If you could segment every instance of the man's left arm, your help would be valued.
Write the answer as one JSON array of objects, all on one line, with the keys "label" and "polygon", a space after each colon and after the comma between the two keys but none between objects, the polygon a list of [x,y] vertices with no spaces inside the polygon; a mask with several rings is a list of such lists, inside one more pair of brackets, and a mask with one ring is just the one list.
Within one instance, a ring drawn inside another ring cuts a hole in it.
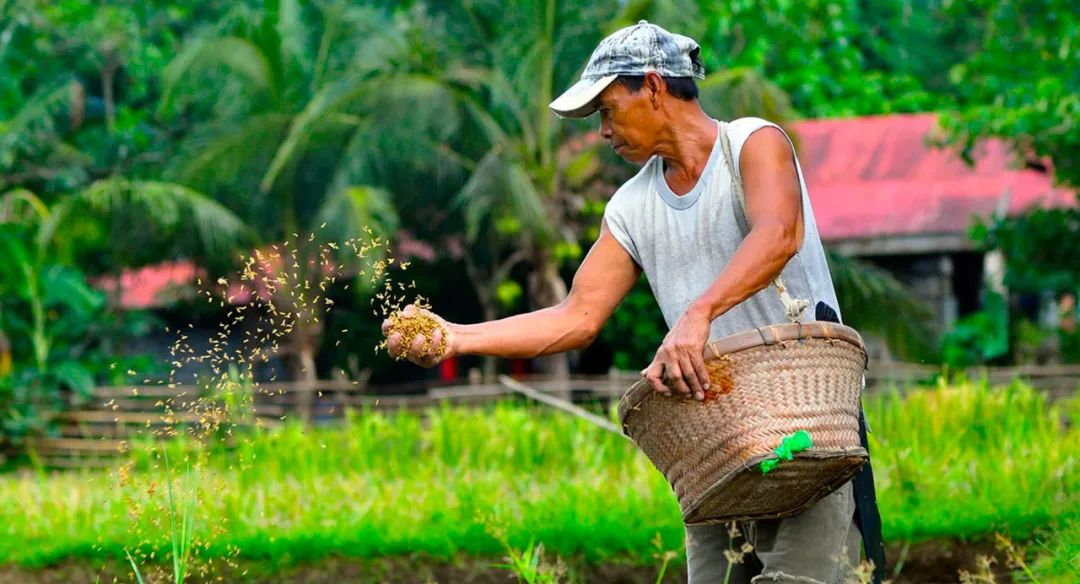
[{"label": "man's left arm", "polygon": [[652,363],[643,373],[657,391],[668,393],[674,391],[702,400],[708,385],[708,376],[704,364],[704,351],[712,321],[770,284],[799,249],[803,234],[802,197],[791,144],[780,130],[770,126],[752,133],[742,148],[739,166],[745,195],[746,215],[751,229],[723,270],[709,287],[687,310],[666,336]]}]

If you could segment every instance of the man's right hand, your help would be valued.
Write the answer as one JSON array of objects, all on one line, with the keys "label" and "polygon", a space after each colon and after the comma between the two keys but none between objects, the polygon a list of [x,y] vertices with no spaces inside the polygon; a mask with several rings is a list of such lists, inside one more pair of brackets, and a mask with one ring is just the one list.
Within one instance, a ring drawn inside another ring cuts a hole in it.
[{"label": "man's right hand", "polygon": [[[398,332],[391,332],[392,322],[389,318],[383,321],[381,329],[386,338],[388,351],[391,356],[396,359],[403,356],[410,362],[425,367],[430,368],[455,355],[457,350],[452,325],[436,314],[427,310],[419,308],[414,305],[409,305],[397,314],[406,318],[425,316],[434,320],[438,325],[429,342],[425,343],[425,336],[417,335],[405,345],[401,336]],[[439,353],[439,348],[443,343],[444,337],[446,341],[443,350]]]}]

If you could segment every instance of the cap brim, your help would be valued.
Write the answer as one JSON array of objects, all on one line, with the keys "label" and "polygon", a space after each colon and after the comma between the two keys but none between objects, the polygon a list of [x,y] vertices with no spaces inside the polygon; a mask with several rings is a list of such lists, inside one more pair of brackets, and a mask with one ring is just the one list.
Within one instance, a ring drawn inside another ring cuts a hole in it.
[{"label": "cap brim", "polygon": [[549,104],[549,108],[557,115],[564,118],[584,118],[595,112],[597,108],[593,102],[598,95],[613,81],[617,78],[617,75],[610,75],[594,80],[580,80]]}]

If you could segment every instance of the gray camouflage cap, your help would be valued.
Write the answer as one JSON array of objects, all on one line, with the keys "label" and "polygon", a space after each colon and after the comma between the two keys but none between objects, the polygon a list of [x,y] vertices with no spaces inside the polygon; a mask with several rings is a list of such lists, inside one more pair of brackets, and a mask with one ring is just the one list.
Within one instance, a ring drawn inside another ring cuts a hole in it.
[{"label": "gray camouflage cap", "polygon": [[700,47],[692,38],[672,33],[642,19],[635,25],[618,30],[602,40],[591,56],[580,80],[549,104],[549,108],[559,116],[565,118],[584,118],[597,111],[593,100],[619,75],[640,76],[652,70],[664,77],[704,77],[704,69],[700,57]]}]

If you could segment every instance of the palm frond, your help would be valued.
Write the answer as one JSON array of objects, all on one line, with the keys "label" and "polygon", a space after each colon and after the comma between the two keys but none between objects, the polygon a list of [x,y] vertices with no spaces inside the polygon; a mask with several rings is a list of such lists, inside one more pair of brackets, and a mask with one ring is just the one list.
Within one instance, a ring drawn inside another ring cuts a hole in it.
[{"label": "palm frond", "polygon": [[[398,224],[398,217],[389,193],[385,190],[369,186],[359,185],[346,187],[336,191],[326,198],[314,216],[313,223],[307,230],[321,239],[339,244],[355,239],[362,242],[368,238],[369,233],[388,238],[397,232]],[[343,265],[354,265],[360,260],[350,248],[344,245],[338,245],[336,254]],[[381,250],[372,250],[377,255]],[[367,286],[367,280],[360,279]]]},{"label": "palm frond", "polygon": [[522,224],[529,226],[529,230],[540,238],[544,238],[552,232],[550,221],[545,212],[544,201],[524,167],[506,156],[500,147],[495,147],[485,155],[455,198],[455,204],[462,207],[466,225],[466,236],[471,241],[476,241],[485,222],[502,214],[511,214]]},{"label": "palm frond", "polygon": [[66,78],[40,88],[27,98],[15,114],[8,120],[0,120],[0,168],[10,167],[26,150],[36,150],[43,141],[43,135],[54,134],[57,117],[69,107],[71,103],[74,79]]},{"label": "palm frond", "polygon": [[327,197],[315,216],[310,232],[314,233],[316,227],[325,222],[327,235],[341,241],[362,236],[366,231],[365,226],[380,235],[387,236],[395,232],[398,226],[398,218],[389,192],[384,189],[363,185],[354,185],[339,190]]},{"label": "palm frond", "polygon": [[279,40],[281,57],[286,64],[290,64],[303,73],[306,78],[311,71],[311,67],[307,49],[311,33],[306,27],[300,3],[296,0],[278,0],[276,23],[274,23]]},{"label": "palm frond", "polygon": [[277,150],[270,166],[259,185],[264,192],[271,190],[280,174],[302,153],[310,137],[319,126],[333,121],[333,114],[355,107],[363,112],[378,112],[368,120],[373,149],[394,156],[412,159],[430,158],[431,152],[428,148],[415,149],[424,143],[415,137],[420,136],[436,141],[448,139],[461,127],[463,95],[445,81],[433,76],[417,74],[402,74],[367,78],[348,77],[321,90],[294,120],[285,139]]},{"label": "palm frond", "polygon": [[523,95],[515,91],[511,82],[502,71],[496,70],[489,73],[486,79],[486,86],[489,91],[493,109],[497,111],[505,111],[516,124],[518,131],[513,133],[520,135],[527,150],[534,153],[539,146],[537,141],[535,123],[535,117],[531,115],[527,107],[522,105],[528,103]]},{"label": "palm frond", "polygon": [[48,206],[32,192],[26,189],[15,189],[0,195],[0,223],[16,223],[25,225],[33,221],[41,222],[47,220],[50,214]]},{"label": "palm frond", "polygon": [[194,40],[173,59],[166,68],[164,76],[164,87],[159,107],[159,112],[169,111],[173,104],[174,94],[186,84],[196,85],[195,79],[212,71],[217,67],[223,66],[227,68],[239,78],[245,81],[251,94],[262,92],[274,93],[274,83],[275,75],[268,57],[259,45],[250,39],[234,36],[228,36],[219,38],[202,38]]},{"label": "palm frond", "polygon": [[[39,237],[42,244],[48,243],[59,229],[76,214],[82,211],[101,217],[106,217],[114,214],[137,217],[144,225],[149,221],[169,234],[191,233],[197,243],[210,255],[226,255],[244,242],[254,240],[256,236],[239,217],[208,196],[179,184],[153,181],[133,181],[119,177],[99,180],[57,204],[51,217],[43,224]],[[140,225],[130,225],[130,229],[138,229]]]},{"label": "palm frond", "polygon": [[287,135],[275,152],[269,167],[260,181],[260,189],[265,192],[271,190],[280,173],[302,150],[303,146],[314,132],[317,124],[325,123],[328,114],[339,111],[370,87],[368,78],[364,77],[346,76],[317,92],[298,115],[293,118],[289,126]]},{"label": "palm frond", "polygon": [[250,117],[237,124],[214,121],[196,129],[184,144],[180,155],[168,168],[166,175],[185,183],[202,186],[210,186],[222,184],[242,185],[246,183],[256,186],[251,174],[257,177],[258,167],[271,157],[273,144],[279,143],[293,117],[279,113],[270,113]]}]

